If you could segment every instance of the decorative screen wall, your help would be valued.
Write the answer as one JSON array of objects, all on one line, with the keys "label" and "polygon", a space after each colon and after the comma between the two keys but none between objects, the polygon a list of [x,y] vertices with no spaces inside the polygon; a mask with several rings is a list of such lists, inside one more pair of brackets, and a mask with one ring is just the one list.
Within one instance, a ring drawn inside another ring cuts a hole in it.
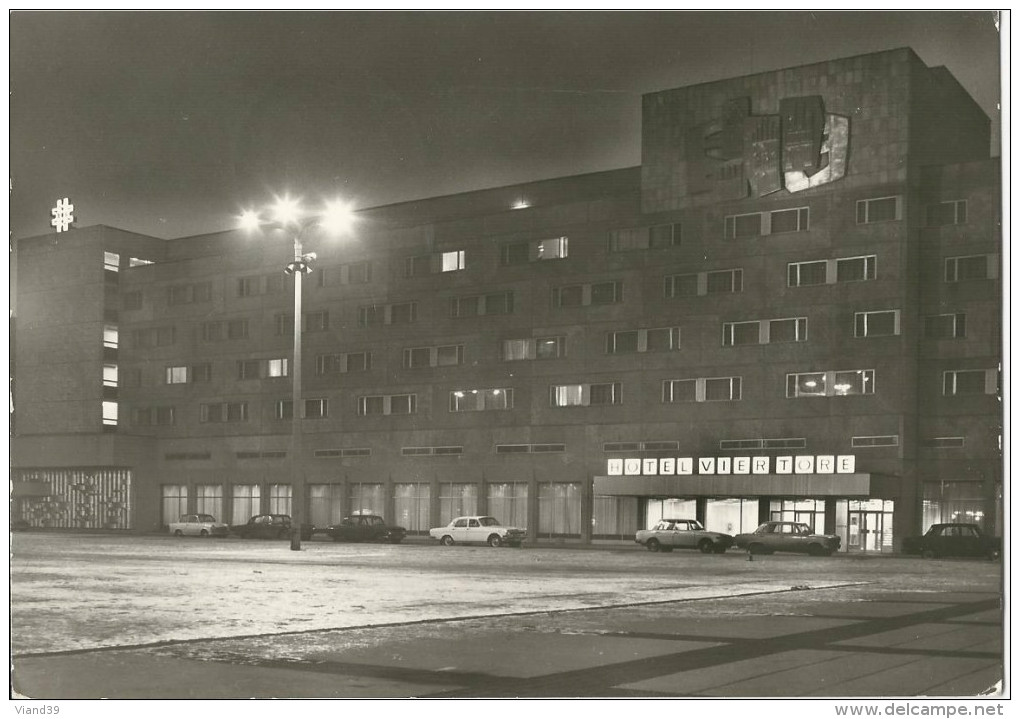
[{"label": "decorative screen wall", "polygon": [[[104,529],[131,529],[131,470],[115,468],[64,468],[60,469],[12,469],[14,489],[13,519],[21,519],[36,527]],[[27,489],[31,494],[27,496],[19,490],[19,485]]]}]

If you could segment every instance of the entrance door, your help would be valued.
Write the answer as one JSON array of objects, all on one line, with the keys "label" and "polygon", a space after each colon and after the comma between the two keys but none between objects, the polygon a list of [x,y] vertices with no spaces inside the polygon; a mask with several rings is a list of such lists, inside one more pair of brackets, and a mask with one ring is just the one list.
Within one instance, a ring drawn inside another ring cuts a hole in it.
[{"label": "entrance door", "polygon": [[873,552],[881,552],[884,532],[884,513],[877,511],[852,511],[849,516],[848,549],[852,551]]}]

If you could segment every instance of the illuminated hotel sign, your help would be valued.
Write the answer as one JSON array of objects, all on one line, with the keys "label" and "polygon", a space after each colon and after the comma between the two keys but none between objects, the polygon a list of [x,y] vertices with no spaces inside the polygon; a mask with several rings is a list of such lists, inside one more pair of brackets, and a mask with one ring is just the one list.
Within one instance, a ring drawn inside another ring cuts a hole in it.
[{"label": "illuminated hotel sign", "polygon": [[721,116],[711,121],[689,127],[685,139],[688,191],[694,195],[704,194],[719,200],[763,197],[784,190],[789,193],[796,193],[841,179],[846,175],[849,140],[849,117],[827,112],[821,95],[782,98],[779,102],[779,114],[752,115],[750,98],[744,97],[728,100],[721,109]]},{"label": "illuminated hotel sign", "polygon": [[713,475],[826,474],[853,474],[856,470],[855,455],[798,455],[790,456],[698,457],[660,458],[616,458],[608,460],[607,474],[611,476],[670,475]]},{"label": "illuminated hotel sign", "polygon": [[55,207],[50,210],[52,218],[50,223],[58,233],[68,230],[70,225],[74,222],[74,218],[73,213],[74,209],[74,205],[69,203],[69,199],[65,197],[61,200],[58,200]]}]

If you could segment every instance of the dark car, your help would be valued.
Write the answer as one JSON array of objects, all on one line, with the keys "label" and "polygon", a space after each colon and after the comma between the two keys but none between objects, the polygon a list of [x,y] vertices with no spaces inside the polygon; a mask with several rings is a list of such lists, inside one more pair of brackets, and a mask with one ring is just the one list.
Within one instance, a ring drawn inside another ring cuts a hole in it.
[{"label": "dark car", "polygon": [[[251,517],[246,524],[231,526],[230,532],[244,538],[281,539],[290,537],[292,524],[290,515],[278,514],[264,514]],[[311,538],[313,530],[312,525],[302,524],[301,539],[306,540]]]},{"label": "dark car", "polygon": [[977,525],[966,523],[939,523],[931,525],[923,536],[904,538],[903,551],[909,554],[919,554],[927,559],[945,556],[982,556],[994,560],[1001,556],[1002,538],[985,535]]},{"label": "dark car", "polygon": [[735,546],[741,549],[746,549],[753,554],[770,554],[777,551],[803,553],[815,556],[829,556],[840,547],[841,539],[835,535],[815,534],[806,523],[783,521],[770,521],[762,524],[753,532],[737,535],[734,539]]},{"label": "dark car", "polygon": [[396,544],[401,542],[406,537],[406,531],[404,527],[387,525],[384,519],[377,515],[364,514],[351,516],[344,519],[338,524],[328,527],[328,532],[334,541],[367,542],[386,542]]}]

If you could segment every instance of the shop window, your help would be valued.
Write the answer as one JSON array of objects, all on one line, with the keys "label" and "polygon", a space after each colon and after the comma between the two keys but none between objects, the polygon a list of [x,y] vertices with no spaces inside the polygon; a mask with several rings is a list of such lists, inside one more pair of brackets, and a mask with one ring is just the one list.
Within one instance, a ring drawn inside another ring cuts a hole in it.
[{"label": "shop window", "polygon": [[539,494],[538,499],[538,535],[544,537],[579,537],[581,529],[581,486],[576,483],[540,483],[538,487]]},{"label": "shop window", "polygon": [[478,485],[465,483],[440,483],[439,489],[440,511],[439,526],[447,525],[454,519],[461,516],[478,514]]},{"label": "shop window", "polygon": [[975,523],[983,530],[988,530],[986,521],[991,497],[986,495],[982,483],[974,481],[955,481],[923,482],[922,525],[922,532],[935,523]]},{"label": "shop window", "polygon": [[425,532],[431,527],[429,511],[431,496],[431,489],[429,483],[396,483],[394,487],[394,520],[397,525],[403,527],[409,532]]},{"label": "shop window", "polygon": [[[309,516],[308,520],[314,527],[326,527],[337,524],[343,520],[344,516],[342,510],[342,485],[336,484],[308,484],[307,488],[308,492]],[[406,524],[400,523],[407,528]]]},{"label": "shop window", "polygon": [[196,512],[202,514],[208,514],[214,517],[218,521],[226,521],[223,512],[224,507],[223,502],[223,486],[218,484],[210,485],[200,484],[195,486],[196,502]]},{"label": "shop window", "polygon": [[632,539],[638,528],[638,499],[634,497],[596,496],[594,498],[592,525],[592,537],[598,539]]},{"label": "shop window", "polygon": [[385,516],[386,503],[385,498],[385,485],[380,483],[364,484],[348,484],[348,498],[349,514],[370,514]]},{"label": "shop window", "polygon": [[161,485],[161,495],[162,499],[161,506],[161,523],[165,528],[171,522],[175,522],[179,520],[180,516],[187,513],[188,493],[188,489],[187,485],[170,484]]},{"label": "shop window", "polygon": [[234,484],[231,489],[231,522],[235,524],[244,524],[252,517],[262,513],[261,508],[261,490],[259,484]]},{"label": "shop window", "polygon": [[528,483],[487,484],[487,509],[490,515],[493,516],[505,526],[528,527]]}]

